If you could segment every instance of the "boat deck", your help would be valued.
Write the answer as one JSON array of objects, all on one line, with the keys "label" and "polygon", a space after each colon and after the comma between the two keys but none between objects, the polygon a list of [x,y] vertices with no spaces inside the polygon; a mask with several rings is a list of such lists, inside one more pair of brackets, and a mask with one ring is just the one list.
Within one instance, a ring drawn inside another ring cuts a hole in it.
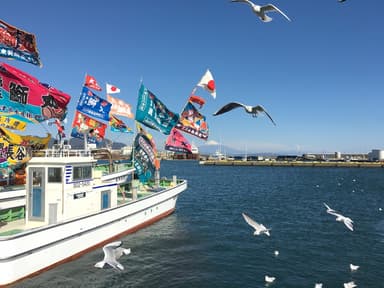
[{"label": "boat deck", "polygon": [[[18,234],[18,233],[45,225],[45,222],[35,221],[29,221],[27,225],[25,219],[20,219],[8,222],[0,222],[0,236],[8,236]],[[117,200],[117,206],[119,206],[133,201],[132,194],[131,192],[126,192],[124,193],[118,193],[120,194]],[[150,188],[144,190],[142,186],[141,189],[137,191],[137,199],[141,199],[141,198],[149,196],[157,192]]]}]

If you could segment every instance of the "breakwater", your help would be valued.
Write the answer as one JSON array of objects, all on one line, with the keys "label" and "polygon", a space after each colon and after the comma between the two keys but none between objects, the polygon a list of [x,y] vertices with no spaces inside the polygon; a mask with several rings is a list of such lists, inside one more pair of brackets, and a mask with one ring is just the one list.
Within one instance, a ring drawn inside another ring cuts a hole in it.
[{"label": "breakwater", "polygon": [[384,168],[384,162],[368,162],[370,161],[362,162],[356,162],[352,161],[348,162],[340,161],[277,161],[273,160],[261,161],[252,161],[230,160],[206,160],[202,161],[198,161],[200,165],[223,166],[265,166],[288,167],[340,167],[363,168]]}]

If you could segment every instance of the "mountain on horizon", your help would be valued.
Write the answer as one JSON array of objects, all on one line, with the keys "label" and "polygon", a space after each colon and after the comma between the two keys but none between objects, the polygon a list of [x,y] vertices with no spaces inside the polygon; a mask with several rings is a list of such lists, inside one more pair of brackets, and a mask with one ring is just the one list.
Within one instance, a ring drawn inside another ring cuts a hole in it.
[{"label": "mountain on horizon", "polygon": [[215,153],[217,151],[221,151],[222,154],[227,155],[236,155],[243,154],[245,153],[241,151],[230,147],[228,146],[217,144],[204,144],[199,146],[198,147],[200,156],[201,155],[211,155]]},{"label": "mountain on horizon", "polygon": [[288,153],[266,152],[253,152],[249,151],[247,152],[243,150],[233,148],[228,146],[217,144],[205,144],[198,146],[200,156],[201,155],[206,155],[204,156],[212,155],[217,151],[221,151],[222,154],[230,156],[238,156],[248,154],[248,155],[269,156],[274,156],[282,154],[287,155],[293,153]]}]

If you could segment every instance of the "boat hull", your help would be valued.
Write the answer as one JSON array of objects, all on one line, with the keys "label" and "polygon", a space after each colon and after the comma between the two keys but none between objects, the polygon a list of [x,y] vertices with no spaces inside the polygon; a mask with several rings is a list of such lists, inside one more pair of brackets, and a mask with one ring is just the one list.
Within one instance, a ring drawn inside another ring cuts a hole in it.
[{"label": "boat hull", "polygon": [[129,203],[70,221],[55,224],[6,237],[0,238],[0,250],[2,254],[0,260],[0,287],[17,282],[25,278],[33,276],[58,265],[76,258],[108,242],[138,230],[153,223],[170,214],[174,211],[178,195],[187,188],[187,183],[184,181],[175,186]]}]

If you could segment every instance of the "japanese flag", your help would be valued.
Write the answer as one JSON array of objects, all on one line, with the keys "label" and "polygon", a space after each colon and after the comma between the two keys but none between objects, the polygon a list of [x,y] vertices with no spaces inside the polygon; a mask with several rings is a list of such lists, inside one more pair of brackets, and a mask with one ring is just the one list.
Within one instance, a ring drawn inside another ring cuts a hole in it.
[{"label": "japanese flag", "polygon": [[198,86],[203,88],[209,92],[211,94],[213,98],[216,98],[216,91],[215,82],[211,73],[208,68],[207,70],[197,85]]},{"label": "japanese flag", "polygon": [[106,92],[107,94],[111,94],[120,93],[120,89],[113,85],[107,83],[106,86]]}]

